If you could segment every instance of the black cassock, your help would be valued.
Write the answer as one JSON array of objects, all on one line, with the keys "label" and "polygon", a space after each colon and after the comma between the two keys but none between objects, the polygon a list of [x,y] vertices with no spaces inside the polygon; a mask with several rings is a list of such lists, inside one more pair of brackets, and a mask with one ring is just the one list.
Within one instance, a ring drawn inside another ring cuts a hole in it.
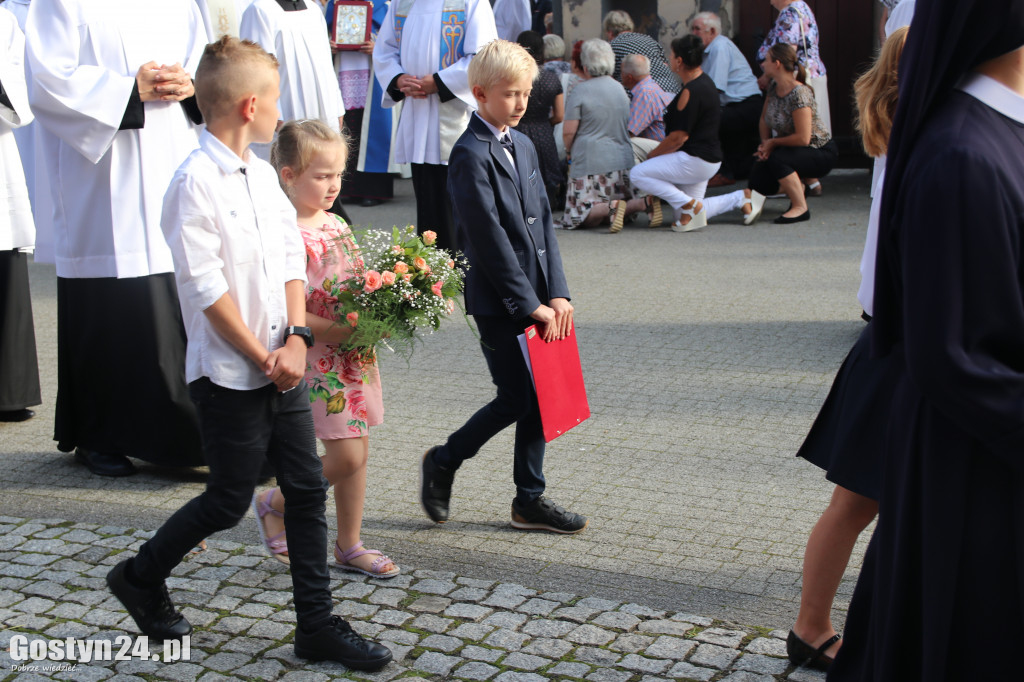
[{"label": "black cassock", "polygon": [[887,248],[902,307],[902,341],[892,349],[900,372],[885,436],[884,475],[878,523],[849,610],[844,644],[828,676],[829,682],[887,682],[1019,679],[1020,670],[1014,656],[1024,624],[1024,242],[1024,125],[963,92],[953,91],[928,120],[912,150],[892,218],[899,227]]}]

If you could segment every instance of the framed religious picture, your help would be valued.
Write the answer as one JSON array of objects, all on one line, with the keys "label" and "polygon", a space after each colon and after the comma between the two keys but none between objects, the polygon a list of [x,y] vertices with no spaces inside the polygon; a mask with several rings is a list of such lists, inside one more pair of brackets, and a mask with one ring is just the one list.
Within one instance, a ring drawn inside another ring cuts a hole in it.
[{"label": "framed religious picture", "polygon": [[331,41],[334,47],[344,50],[357,50],[370,39],[371,31],[373,6],[372,2],[357,0],[335,0],[335,16],[331,34]]}]

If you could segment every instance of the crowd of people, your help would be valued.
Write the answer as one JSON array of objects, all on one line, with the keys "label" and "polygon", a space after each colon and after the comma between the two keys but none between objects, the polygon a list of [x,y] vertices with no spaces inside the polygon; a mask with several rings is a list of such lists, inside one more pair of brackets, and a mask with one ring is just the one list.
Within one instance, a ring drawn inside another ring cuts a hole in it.
[{"label": "crowd of people", "polygon": [[[757,52],[757,76],[713,12],[699,12],[666,51],[618,9],[604,17],[603,36],[566,45],[547,21],[550,3],[521,0],[379,0],[371,3],[368,39],[337,43],[334,20],[351,5],[315,0],[145,0],[116,6],[79,0],[6,0],[0,17],[0,420],[24,421],[41,401],[28,284],[28,252],[57,264],[58,366],[55,436],[58,446],[99,476],[131,475],[134,459],[178,466],[208,465],[208,485],[106,578],[144,635],[179,639],[192,629],[172,603],[164,581],[185,554],[211,534],[236,525],[251,505],[267,553],[291,567],[296,617],[295,654],[373,671],[392,659],[389,649],[362,637],[333,612],[327,568],[326,490],[336,487],[335,566],[386,580],[402,569],[360,540],[371,427],[383,420],[382,380],[372,355],[346,349],[353,328],[332,318],[321,282],[347,275],[361,256],[342,203],[374,206],[391,198],[393,177],[411,175],[423,237],[467,255],[466,306],[476,321],[496,396],[421,460],[420,503],[435,524],[448,521],[455,475],[493,435],[514,424],[512,527],[564,534],[583,532],[590,522],[545,496],[544,441],[535,392],[516,339],[532,323],[549,343],[571,335],[574,311],[554,231],[556,207],[566,230],[607,224],[614,234],[641,212],[650,224],[688,233],[731,210],[753,225],[773,195],[790,201],[775,223],[807,222],[811,197],[837,162],[816,18],[803,0],[770,0],[779,16]],[[1020,452],[1024,320],[1021,239],[1024,211],[1024,0],[1011,0],[997,13],[980,0],[884,0],[881,55],[855,85],[859,131],[877,169],[859,295],[868,325],[847,357],[799,455],[823,468],[836,488],[806,545],[802,605],[786,645],[793,663],[827,669],[829,681],[1012,679],[1012,656],[981,657],[950,643],[960,622],[989,623],[990,646],[1007,651],[1024,619]],[[832,603],[858,535],[878,516],[842,638],[831,623]],[[131,384],[112,380],[100,358],[113,356],[132,367]],[[337,384],[333,402],[311,400],[307,386],[324,384],[328,371]],[[747,187],[708,198],[706,189],[742,181]],[[256,491],[273,474],[279,487]]]}]

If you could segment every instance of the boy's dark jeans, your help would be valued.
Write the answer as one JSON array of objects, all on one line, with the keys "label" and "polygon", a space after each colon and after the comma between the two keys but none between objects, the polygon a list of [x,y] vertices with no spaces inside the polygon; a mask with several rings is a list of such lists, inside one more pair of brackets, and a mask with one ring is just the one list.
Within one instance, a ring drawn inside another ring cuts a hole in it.
[{"label": "boy's dark jeans", "polygon": [[446,443],[435,451],[434,462],[446,468],[458,468],[464,460],[473,457],[488,440],[511,424],[516,423],[514,451],[513,478],[517,491],[516,502],[523,507],[538,497],[546,490],[543,469],[545,444],[539,408],[534,387],[517,339],[524,329],[535,322],[529,318],[517,320],[496,316],[474,315],[481,341],[481,346],[497,391],[496,398],[477,411],[462,427],[450,435]]},{"label": "boy's dark jeans", "polygon": [[188,552],[203,539],[219,531],[234,527],[248,510],[265,457],[276,469],[277,479],[286,500],[285,517],[297,622],[308,631],[328,622],[332,608],[326,557],[327,526],[325,517],[326,483],[316,448],[315,434],[305,381],[286,393],[279,393],[273,384],[250,391],[222,388],[204,377],[189,384],[190,395],[198,410],[204,455],[210,471],[206,490],[172,515],[149,541],[141,547],[133,566],[135,575],[146,584],[164,580]]}]

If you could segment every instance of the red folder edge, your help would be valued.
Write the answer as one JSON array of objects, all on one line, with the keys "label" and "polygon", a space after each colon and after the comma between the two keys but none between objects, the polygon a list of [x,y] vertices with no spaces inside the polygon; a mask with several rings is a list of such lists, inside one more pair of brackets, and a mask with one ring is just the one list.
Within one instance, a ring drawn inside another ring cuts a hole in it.
[{"label": "red folder edge", "polygon": [[541,417],[545,442],[550,442],[590,417],[590,409],[588,404],[574,326],[564,339],[546,343],[534,324],[524,330]]}]

